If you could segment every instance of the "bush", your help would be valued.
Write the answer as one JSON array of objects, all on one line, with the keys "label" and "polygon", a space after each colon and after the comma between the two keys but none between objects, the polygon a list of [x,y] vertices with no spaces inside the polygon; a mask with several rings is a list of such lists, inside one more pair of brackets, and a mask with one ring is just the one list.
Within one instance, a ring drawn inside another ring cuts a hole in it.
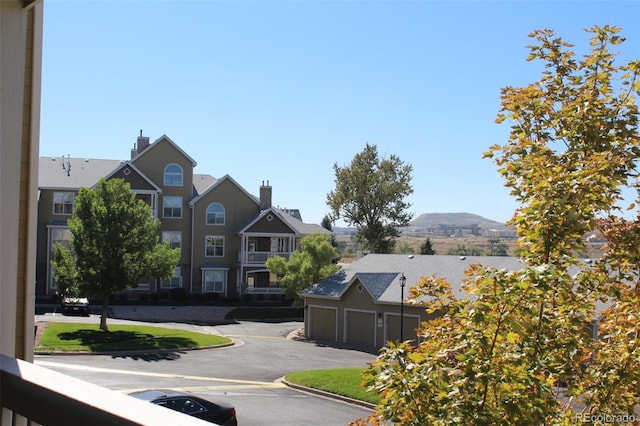
[{"label": "bush", "polygon": [[181,301],[185,301],[189,299],[189,294],[187,289],[185,288],[179,287],[181,288],[172,288],[170,291],[170,296],[171,300]]}]

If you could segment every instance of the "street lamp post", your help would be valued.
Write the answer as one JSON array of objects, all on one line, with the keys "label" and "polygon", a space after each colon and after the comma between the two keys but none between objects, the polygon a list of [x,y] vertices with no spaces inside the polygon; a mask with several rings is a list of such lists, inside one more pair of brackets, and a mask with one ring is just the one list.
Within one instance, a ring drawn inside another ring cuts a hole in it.
[{"label": "street lamp post", "polygon": [[404,274],[401,274],[400,281],[401,294],[400,315],[400,340],[402,343],[403,339],[403,334],[404,312],[404,289],[406,282],[406,278]]}]

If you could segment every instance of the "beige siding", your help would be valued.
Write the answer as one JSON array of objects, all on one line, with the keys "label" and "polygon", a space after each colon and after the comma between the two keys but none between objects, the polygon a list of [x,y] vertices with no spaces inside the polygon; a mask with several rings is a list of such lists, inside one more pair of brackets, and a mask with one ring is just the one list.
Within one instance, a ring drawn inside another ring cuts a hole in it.
[{"label": "beige siding", "polygon": [[119,170],[110,177],[113,178],[122,179],[131,185],[132,190],[156,191],[156,189],[145,179],[138,173],[130,169],[131,173],[127,174],[124,173],[125,168]]},{"label": "beige siding", "polygon": [[[158,217],[161,222],[161,231],[178,231],[182,234],[180,265],[183,280],[182,286],[190,290],[191,241],[191,220],[192,214],[189,204],[193,195],[193,161],[187,157],[166,138],[162,138],[154,143],[132,160],[133,164],[163,191],[158,200]],[[169,196],[177,196],[182,197],[182,218],[165,218],[163,210],[163,198]],[[165,167],[173,163],[178,164],[183,170],[183,186],[164,186],[164,175]]]},{"label": "beige siding", "polygon": [[[235,271],[238,261],[238,254],[241,249],[241,239],[236,232],[253,218],[259,214],[260,209],[254,199],[250,197],[230,179],[225,179],[219,183],[196,202],[193,208],[194,234],[192,263],[193,284],[194,282],[193,292],[201,292],[201,265],[208,263],[218,263],[226,265],[230,268],[228,285],[231,290],[235,289],[236,280]],[[205,239],[207,235],[224,236],[224,257],[212,257],[204,255],[206,244]],[[206,210],[211,203],[219,203],[224,207],[225,215],[225,225],[207,225],[206,220]]]},{"label": "beige siding", "polygon": [[0,298],[2,305],[0,312],[0,352],[9,356],[29,360],[33,360],[33,334],[35,282],[36,224],[37,165],[40,117],[40,86],[42,47],[42,3],[34,3],[30,9],[23,8],[23,1],[1,1],[0,6],[0,105],[0,225],[2,237],[0,244]]},{"label": "beige siding", "polygon": [[273,215],[271,220],[268,219],[270,215],[266,215],[266,216],[262,218],[247,230],[247,232],[254,233],[278,233],[291,234],[292,232],[291,228],[285,223],[275,215]]}]

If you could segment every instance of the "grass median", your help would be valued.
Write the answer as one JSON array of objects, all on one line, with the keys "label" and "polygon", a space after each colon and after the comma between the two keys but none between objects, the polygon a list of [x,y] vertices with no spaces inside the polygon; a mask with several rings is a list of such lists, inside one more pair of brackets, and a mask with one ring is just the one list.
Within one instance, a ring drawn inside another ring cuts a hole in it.
[{"label": "grass median", "polygon": [[359,368],[338,368],[340,369],[316,370],[302,371],[289,374],[285,376],[285,380],[291,383],[316,389],[362,401],[368,402],[374,404],[378,404],[380,400],[378,395],[367,391],[362,385],[362,374],[365,369]]},{"label": "grass median", "polygon": [[148,351],[191,349],[216,346],[231,343],[231,339],[222,336],[199,333],[178,329],[174,329],[150,326],[128,325],[109,325],[109,331],[101,331],[98,324],[51,322],[47,326],[35,349],[36,352],[101,352],[124,351]]}]

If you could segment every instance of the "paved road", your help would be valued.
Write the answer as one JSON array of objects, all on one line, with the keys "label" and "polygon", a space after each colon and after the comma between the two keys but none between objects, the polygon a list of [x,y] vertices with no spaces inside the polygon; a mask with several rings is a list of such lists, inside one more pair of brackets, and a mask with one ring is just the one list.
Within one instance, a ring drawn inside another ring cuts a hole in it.
[{"label": "paved road", "polygon": [[[239,425],[344,425],[355,419],[366,417],[372,412],[368,409],[293,390],[280,383],[278,379],[290,372],[302,370],[348,367],[366,367],[376,355],[351,349],[326,346],[306,341],[287,339],[289,333],[303,325],[299,322],[268,323],[242,322],[236,324],[207,326],[173,323],[162,325],[190,329],[195,331],[225,335],[235,339],[236,345],[226,348],[158,354],[72,356],[57,355],[36,356],[35,364],[124,393],[145,388],[161,388],[184,389],[200,395],[232,404],[237,408]],[[98,317],[70,317],[45,315],[37,316],[35,320],[98,321]],[[111,320],[108,323],[127,323],[131,321]]]}]

